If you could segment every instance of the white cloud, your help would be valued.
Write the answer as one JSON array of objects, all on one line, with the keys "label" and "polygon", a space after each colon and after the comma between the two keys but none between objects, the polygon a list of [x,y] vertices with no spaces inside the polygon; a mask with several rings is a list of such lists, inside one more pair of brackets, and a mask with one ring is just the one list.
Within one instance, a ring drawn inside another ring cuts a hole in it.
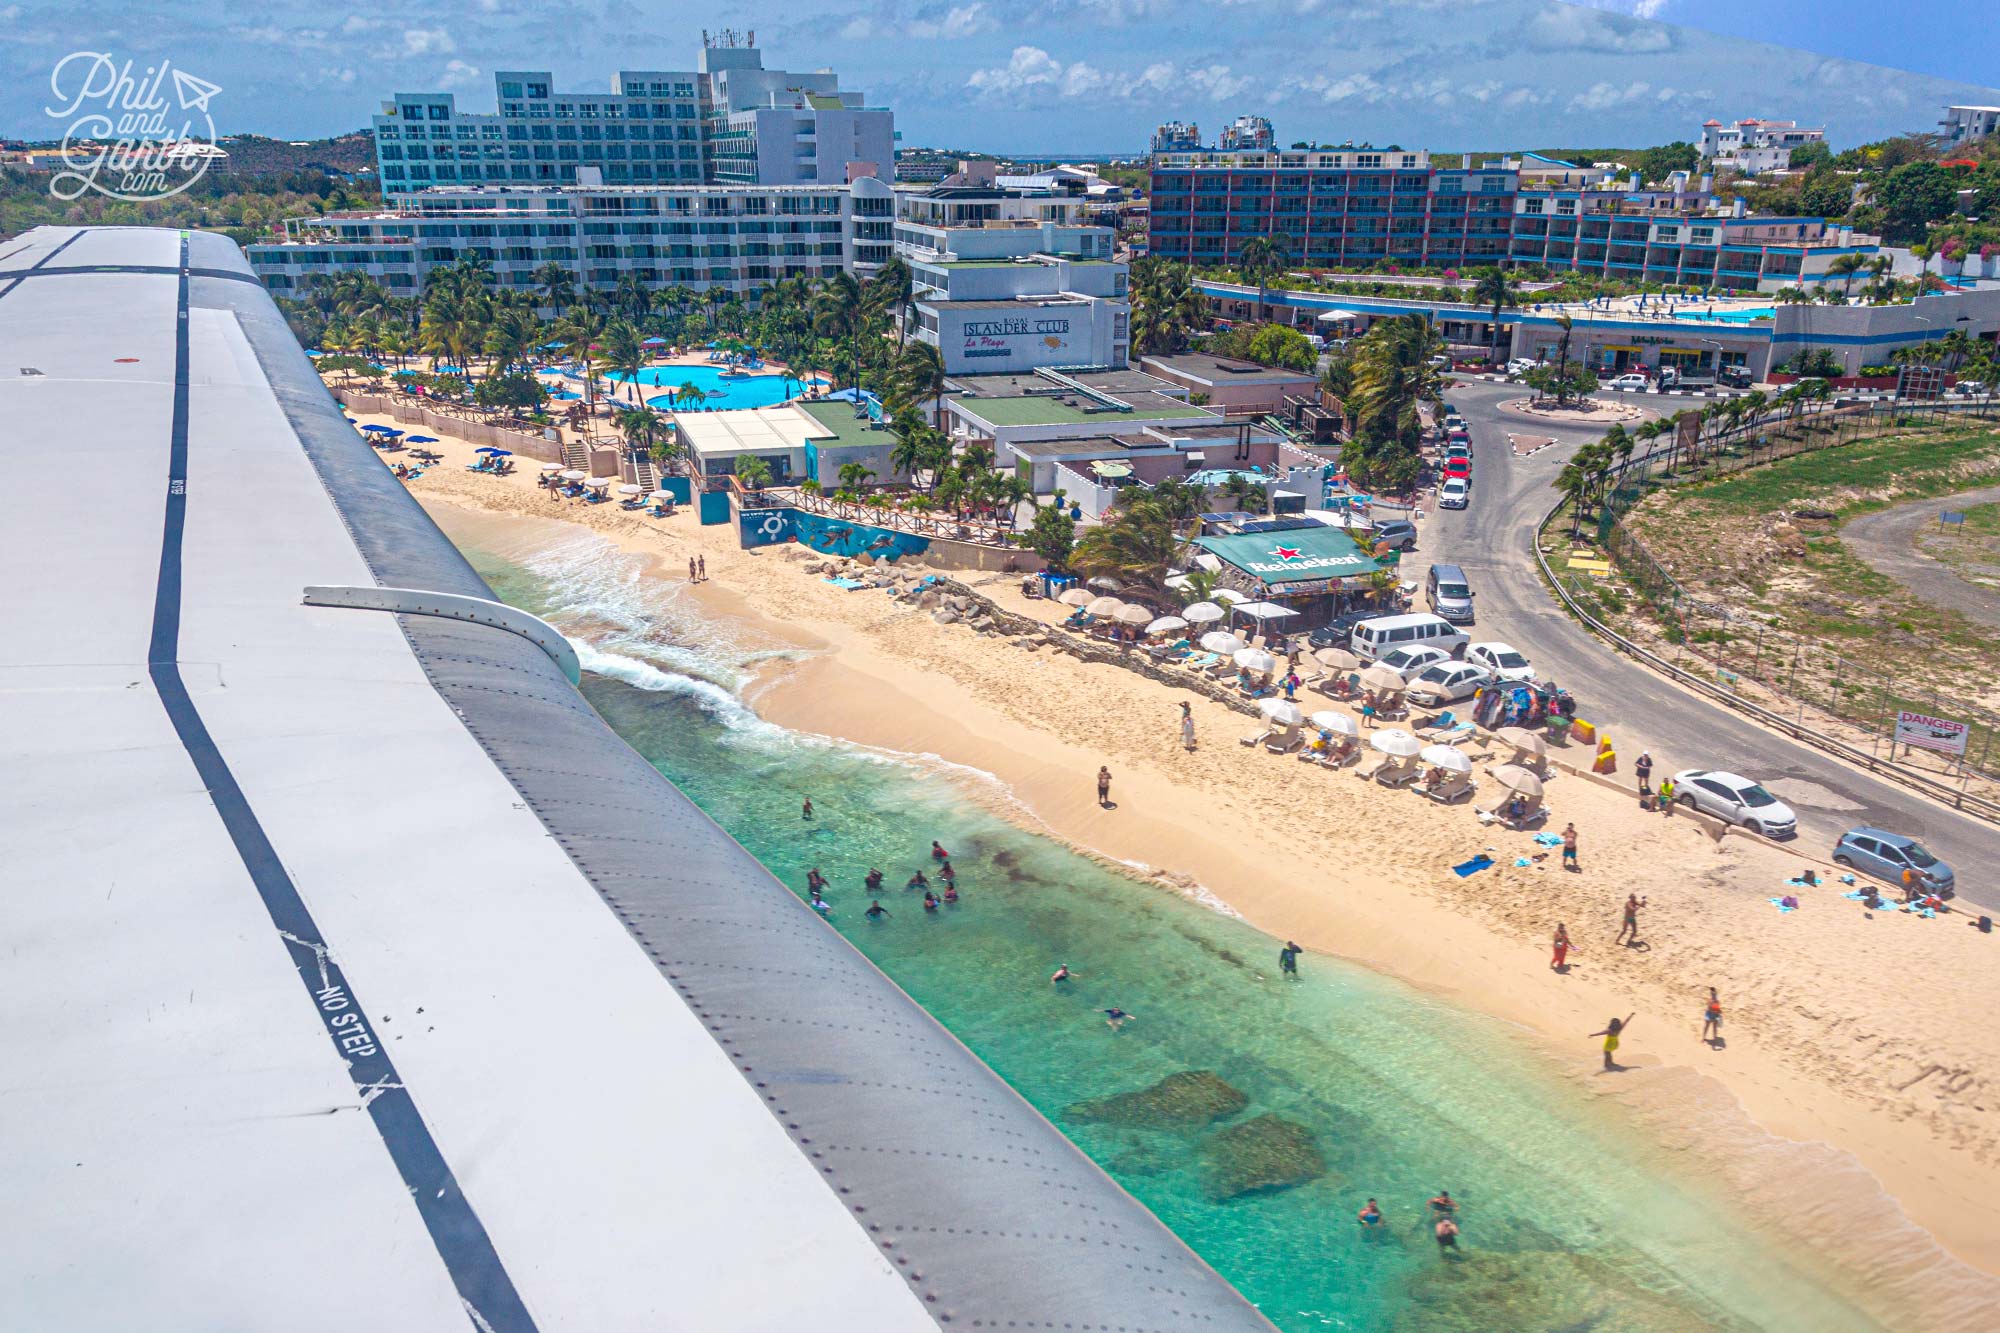
[{"label": "white cloud", "polygon": [[1023,45],[1015,47],[1006,66],[974,71],[968,79],[968,86],[987,94],[1004,95],[1054,84],[1061,78],[1065,66],[1052,58],[1047,51],[1033,46]]},{"label": "white cloud", "polygon": [[[1571,97],[1567,109],[1574,111],[1601,112],[1640,101],[1654,90],[1646,81],[1636,81],[1623,87],[1607,82],[1599,81],[1586,90]],[[1672,90],[1667,88],[1666,93],[1672,95]]]},{"label": "white cloud", "polygon": [[462,86],[470,86],[477,82],[481,73],[479,68],[460,59],[454,58],[448,62],[438,80],[438,87],[446,89]]},{"label": "white cloud", "polygon": [[926,40],[958,40],[972,37],[995,30],[999,25],[982,0],[973,3],[954,6],[940,13],[933,10],[906,19],[888,11],[878,15],[856,15],[841,28],[840,36],[850,40],[905,37]]},{"label": "white cloud", "polygon": [[1573,3],[1624,14],[1636,18],[1650,20],[1658,19],[1668,9],[1670,0],[1570,0]]},{"label": "white cloud", "polygon": [[1005,97],[1033,89],[1050,90],[1063,99],[1109,101],[1210,100],[1220,102],[1242,97],[1256,85],[1254,77],[1236,74],[1229,66],[1220,64],[1183,69],[1168,61],[1154,62],[1136,74],[1099,68],[1082,61],[1063,63],[1038,46],[1016,46],[1006,66],[974,71],[966,85],[990,97]]},{"label": "white cloud", "polygon": [[1522,30],[1521,43],[1534,49],[1591,51],[1607,53],[1647,53],[1673,50],[1675,43],[1674,32],[1667,26],[1569,5],[1551,4],[1537,13]]},{"label": "white cloud", "polygon": [[402,34],[404,54],[411,55],[448,54],[456,50],[455,42],[443,28],[405,29]]}]

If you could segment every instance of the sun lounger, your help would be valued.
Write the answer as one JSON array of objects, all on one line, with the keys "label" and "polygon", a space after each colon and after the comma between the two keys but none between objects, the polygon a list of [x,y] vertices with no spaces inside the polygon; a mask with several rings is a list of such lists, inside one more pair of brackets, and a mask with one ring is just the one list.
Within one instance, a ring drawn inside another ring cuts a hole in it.
[{"label": "sun lounger", "polygon": [[1515,830],[1522,830],[1547,818],[1547,809],[1539,797],[1529,802],[1526,812],[1517,818],[1509,818],[1504,812],[1514,795],[1503,788],[1489,804],[1475,806],[1475,810],[1482,816]]},{"label": "sun lounger", "polygon": [[1253,748],[1264,743],[1270,738],[1277,734],[1276,729],[1264,729],[1250,735],[1239,738],[1239,743],[1247,748]]},{"label": "sun lounger", "polygon": [[1415,758],[1409,759],[1396,759],[1372,775],[1375,781],[1385,786],[1394,787],[1402,786],[1417,780],[1420,775],[1420,767]]},{"label": "sun lounger", "polygon": [[1188,657],[1181,664],[1193,673],[1200,674],[1204,673],[1210,668],[1216,665],[1220,660],[1218,655],[1210,653],[1202,653]]},{"label": "sun lounger", "polygon": [[1303,746],[1305,739],[1302,730],[1293,726],[1267,739],[1264,743],[1267,750],[1273,753],[1282,754],[1289,753]]},{"label": "sun lounger", "polygon": [[1472,739],[1476,732],[1476,726],[1469,721],[1446,727],[1418,728],[1415,733],[1420,738],[1434,743],[1455,746]]},{"label": "sun lounger", "polygon": [[1435,787],[1418,787],[1422,794],[1435,801],[1447,804],[1469,798],[1476,789],[1470,774],[1447,774],[1446,779]]},{"label": "sun lounger", "polygon": [[1393,762],[1392,757],[1384,754],[1378,754],[1355,770],[1355,776],[1364,780],[1373,779]]}]

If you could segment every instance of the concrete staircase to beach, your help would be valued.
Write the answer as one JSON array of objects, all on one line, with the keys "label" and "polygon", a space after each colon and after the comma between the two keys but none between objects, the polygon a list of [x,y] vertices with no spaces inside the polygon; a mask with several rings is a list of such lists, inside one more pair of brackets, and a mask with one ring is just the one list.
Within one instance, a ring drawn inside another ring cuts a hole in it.
[{"label": "concrete staircase to beach", "polygon": [[562,459],[565,469],[576,470],[588,473],[590,469],[590,459],[588,445],[584,442],[574,438],[565,441],[562,446]]},{"label": "concrete staircase to beach", "polygon": [[634,480],[642,489],[647,494],[658,489],[657,475],[651,457],[642,454],[634,456]]}]

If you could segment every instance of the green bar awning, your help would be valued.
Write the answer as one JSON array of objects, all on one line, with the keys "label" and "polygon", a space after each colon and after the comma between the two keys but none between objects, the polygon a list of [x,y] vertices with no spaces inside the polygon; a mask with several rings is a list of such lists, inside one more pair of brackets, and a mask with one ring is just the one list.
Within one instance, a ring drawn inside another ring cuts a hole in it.
[{"label": "green bar awning", "polygon": [[1327,526],[1199,538],[1196,543],[1225,562],[1268,586],[1355,576],[1369,573],[1377,567],[1373,558],[1362,550],[1344,532]]}]

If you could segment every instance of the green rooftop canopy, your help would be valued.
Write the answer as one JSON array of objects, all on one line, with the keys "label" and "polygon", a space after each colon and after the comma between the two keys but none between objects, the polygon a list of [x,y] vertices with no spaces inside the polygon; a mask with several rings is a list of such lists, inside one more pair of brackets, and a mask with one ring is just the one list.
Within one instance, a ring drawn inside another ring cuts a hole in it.
[{"label": "green rooftop canopy", "polygon": [[1341,531],[1325,526],[1199,538],[1195,544],[1267,585],[1353,577],[1374,571],[1376,562]]}]

